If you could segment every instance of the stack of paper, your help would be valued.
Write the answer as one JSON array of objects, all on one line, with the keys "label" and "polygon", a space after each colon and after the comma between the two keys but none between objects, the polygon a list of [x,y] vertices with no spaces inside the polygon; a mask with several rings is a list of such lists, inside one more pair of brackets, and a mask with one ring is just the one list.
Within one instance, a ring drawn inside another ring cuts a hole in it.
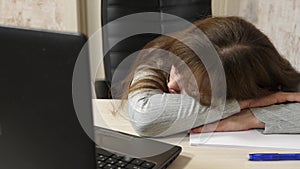
[{"label": "stack of paper", "polygon": [[300,134],[273,134],[269,135],[263,134],[260,131],[256,130],[248,130],[250,131],[228,132],[222,132],[206,133],[194,134],[190,134],[190,144],[195,146],[200,145],[205,145],[224,146],[253,147],[268,148],[291,149],[300,149]]}]

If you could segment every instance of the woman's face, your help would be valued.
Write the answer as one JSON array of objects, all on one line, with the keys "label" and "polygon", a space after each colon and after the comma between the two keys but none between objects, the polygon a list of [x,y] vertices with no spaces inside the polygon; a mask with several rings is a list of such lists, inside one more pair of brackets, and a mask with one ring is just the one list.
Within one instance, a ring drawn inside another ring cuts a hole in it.
[{"label": "woman's face", "polygon": [[172,66],[170,73],[168,84],[167,83],[169,93],[178,94],[182,93],[181,92],[180,88],[177,82],[180,80],[180,75],[176,73],[176,70],[174,66]]},{"label": "woman's face", "polygon": [[176,94],[184,94],[193,96],[197,96],[199,95],[199,91],[195,80],[193,75],[188,71],[179,73],[175,67],[173,65],[171,68],[168,84],[167,83],[169,93]]}]

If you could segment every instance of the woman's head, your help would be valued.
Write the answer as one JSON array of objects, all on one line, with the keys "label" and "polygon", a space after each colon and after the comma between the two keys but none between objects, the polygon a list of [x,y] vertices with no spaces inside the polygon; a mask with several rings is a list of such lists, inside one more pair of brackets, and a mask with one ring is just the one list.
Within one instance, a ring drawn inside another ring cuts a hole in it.
[{"label": "woman's head", "polygon": [[[252,24],[238,17],[212,17],[194,23],[195,27],[189,28],[182,32],[178,33],[178,37],[190,42],[189,45],[198,45],[194,37],[198,28],[205,34],[216,50],[223,65],[226,77],[227,89],[227,98],[234,98],[238,100],[261,97],[271,92],[286,89],[293,91],[297,88],[300,81],[300,74],[292,67],[288,61],[281,56],[268,38]],[[170,37],[162,36],[149,43],[145,48],[158,48],[166,50],[176,55],[188,66],[197,82],[198,88],[200,95],[210,97],[211,95],[210,81],[205,67],[203,63],[195,53],[190,48],[180,41]],[[177,84],[176,78],[173,78],[174,70],[179,74],[184,71],[181,67],[175,64],[171,73],[171,78],[168,85],[169,89],[172,93],[178,93],[185,88]],[[202,56],[206,58],[211,56]],[[172,87],[171,83],[174,83]],[[130,90],[136,90],[132,88]],[[163,91],[169,91],[165,89]]]},{"label": "woman's head", "polygon": [[300,84],[300,74],[291,66],[289,62],[280,55],[267,36],[250,23],[238,17],[227,17],[225,18],[214,18],[213,21],[205,20],[197,25],[208,37],[215,46],[223,63],[227,81],[227,89],[228,97],[232,97],[238,99],[245,99],[259,97],[273,91],[278,91],[284,89],[294,90]]},{"label": "woman's head", "polygon": [[[195,22],[196,27],[200,29],[208,38],[215,48],[218,53],[223,65],[226,77],[227,87],[227,97],[240,100],[258,97],[268,94],[273,91],[277,91],[285,89],[292,90],[296,90],[300,82],[300,74],[292,67],[288,61],[281,56],[266,35],[265,35],[249,22],[237,17],[216,17],[214,18],[209,18]],[[200,77],[203,79],[199,79],[200,87],[205,88],[200,90],[205,90],[208,95],[210,88],[206,88],[210,86],[207,73],[201,72],[203,69],[196,74],[195,73],[195,78]],[[195,31],[194,27],[187,30],[187,34],[193,34]],[[172,47],[176,49],[176,41]],[[189,50],[187,46],[185,50]],[[197,73],[197,70],[192,71]]]}]

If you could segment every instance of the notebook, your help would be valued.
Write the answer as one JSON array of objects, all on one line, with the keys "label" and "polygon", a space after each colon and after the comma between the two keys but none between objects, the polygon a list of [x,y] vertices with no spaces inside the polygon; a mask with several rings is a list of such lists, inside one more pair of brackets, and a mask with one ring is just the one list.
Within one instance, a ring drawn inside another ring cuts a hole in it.
[{"label": "notebook", "polygon": [[[110,168],[165,168],[176,158],[181,151],[180,147],[134,136],[102,128],[94,128],[93,123],[91,100],[91,85],[89,67],[89,59],[87,50],[83,49],[87,40],[82,34],[72,33],[53,32],[41,30],[33,30],[0,26],[0,50],[1,54],[0,71],[1,96],[0,117],[0,168],[13,169],[17,168],[28,169],[81,169]],[[153,156],[146,156],[140,157],[141,153],[145,153],[148,149],[142,147],[162,147],[165,151],[159,153],[151,152]],[[74,99],[73,95],[78,88],[84,90],[80,95],[81,101]],[[74,69],[77,63],[81,64],[78,72]],[[98,146],[93,142],[94,137],[98,139]],[[72,83],[81,80],[79,84]]]}]

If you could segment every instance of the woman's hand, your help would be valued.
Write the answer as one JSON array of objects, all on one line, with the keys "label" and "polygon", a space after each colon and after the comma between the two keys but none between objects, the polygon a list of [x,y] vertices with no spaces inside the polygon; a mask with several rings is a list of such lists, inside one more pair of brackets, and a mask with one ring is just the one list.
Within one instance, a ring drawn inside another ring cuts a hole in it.
[{"label": "woman's hand", "polygon": [[232,116],[226,118],[217,122],[198,127],[195,128],[190,131],[190,133],[197,133],[214,132],[218,132],[237,131],[242,131],[257,128],[264,128],[265,126],[265,124],[257,119],[252,113],[249,109],[245,109],[239,113]]},{"label": "woman's hand", "polygon": [[240,107],[242,109],[258,107],[262,107],[280,103],[289,102],[300,102],[300,92],[277,92],[261,98],[239,101]]}]

